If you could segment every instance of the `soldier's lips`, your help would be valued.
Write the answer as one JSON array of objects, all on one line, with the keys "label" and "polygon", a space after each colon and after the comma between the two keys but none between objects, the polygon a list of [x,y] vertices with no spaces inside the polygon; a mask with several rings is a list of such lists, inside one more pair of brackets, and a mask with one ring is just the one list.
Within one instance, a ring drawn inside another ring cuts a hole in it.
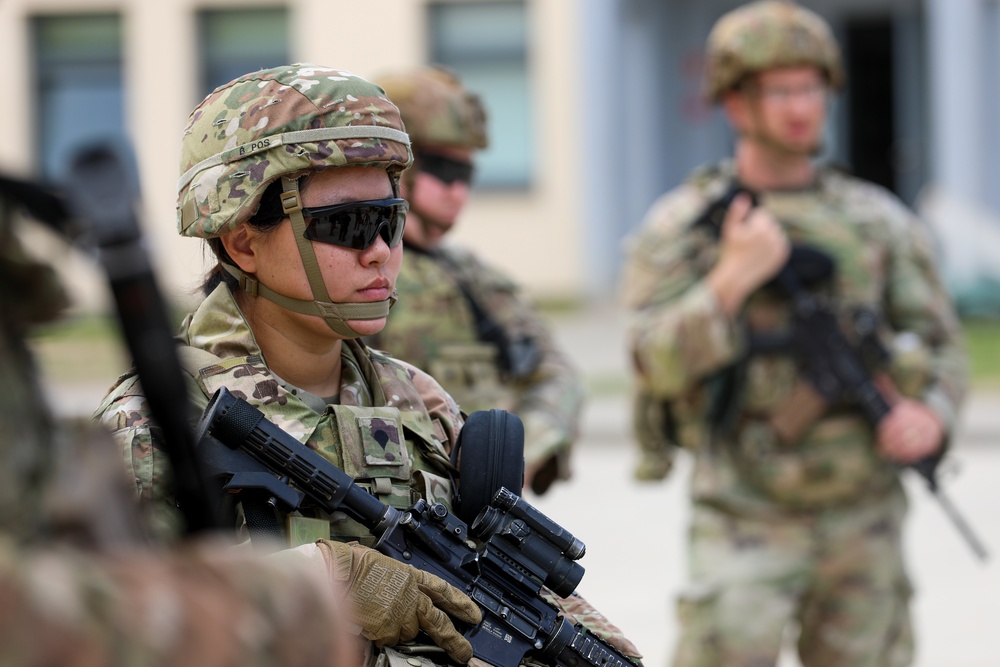
[{"label": "soldier's lips", "polygon": [[816,140],[818,134],[815,128],[810,124],[792,124],[786,127],[786,137],[790,140],[798,142],[811,141]]},{"label": "soldier's lips", "polygon": [[358,294],[366,301],[379,301],[389,298],[392,291],[392,286],[391,282],[385,279],[377,279],[365,287],[358,290]]}]

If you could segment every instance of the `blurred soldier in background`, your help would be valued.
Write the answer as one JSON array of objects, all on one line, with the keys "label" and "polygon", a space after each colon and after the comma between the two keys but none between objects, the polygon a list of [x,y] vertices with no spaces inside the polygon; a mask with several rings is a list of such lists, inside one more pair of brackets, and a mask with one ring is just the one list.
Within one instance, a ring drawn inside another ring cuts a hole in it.
[{"label": "blurred soldier in background", "polygon": [[397,284],[399,302],[382,332],[368,339],[372,346],[388,351],[430,373],[455,398],[464,413],[501,407],[517,414],[525,425],[525,486],[542,495],[557,479],[569,479],[571,447],[577,436],[583,393],[580,379],[539,316],[511,279],[467,249],[443,242],[468,202],[476,151],[487,147],[486,115],[478,96],[467,90],[452,73],[434,66],[388,74],[377,80],[399,108],[414,147],[414,165],[402,175],[402,195],[411,205],[404,234],[405,256]]},{"label": "blurred soldier in background", "polygon": [[[638,422],[654,434],[650,450],[671,441],[691,450],[694,457],[689,587],[681,594],[677,611],[682,630],[674,664],[681,666],[758,667],[777,664],[786,625],[798,626],[798,652],[805,666],[895,667],[911,664],[914,649],[909,612],[911,585],[903,565],[901,530],[906,507],[899,466],[935,460],[947,444],[967,382],[959,325],[938,276],[923,225],[891,193],[817,163],[830,94],[844,81],[839,50],[824,19],[794,3],[766,0],[738,8],[719,19],[707,41],[708,97],[720,104],[736,134],[734,158],[695,172],[685,183],[656,202],[629,247],[622,294],[632,312],[630,339],[639,383]],[[846,331],[862,334],[861,322],[876,323],[877,339],[896,352],[888,364],[874,365],[878,386],[892,406],[880,421],[867,420],[847,396],[827,396],[809,381],[817,359],[798,357],[797,339],[791,292],[830,309]],[[810,278],[809,266],[796,267],[799,247],[821,251],[833,268]],[[660,453],[639,473],[647,478],[667,474],[669,455]],[[806,293],[787,287],[805,284]]]}]

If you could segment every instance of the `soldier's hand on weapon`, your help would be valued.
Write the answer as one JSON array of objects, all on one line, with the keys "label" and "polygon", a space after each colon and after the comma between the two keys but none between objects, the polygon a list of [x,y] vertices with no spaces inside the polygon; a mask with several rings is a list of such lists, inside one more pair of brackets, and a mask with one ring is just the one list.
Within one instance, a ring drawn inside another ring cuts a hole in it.
[{"label": "soldier's hand on weapon", "polygon": [[746,297],[773,277],[787,261],[790,251],[790,244],[781,226],[770,213],[759,207],[754,207],[749,195],[741,193],[733,201],[727,213],[721,229],[719,260],[706,279],[717,296],[724,311],[733,314],[741,307]]},{"label": "soldier's hand on weapon", "polygon": [[944,440],[944,427],[939,417],[927,405],[911,399],[900,398],[893,406],[890,412],[877,426],[877,439],[879,450],[886,458],[901,464],[911,464],[933,455],[939,451]]},{"label": "soldier's hand on weapon", "polygon": [[333,580],[342,582],[353,605],[354,620],[362,629],[362,635],[380,646],[390,646],[413,639],[420,631],[424,632],[459,664],[468,663],[473,655],[472,646],[455,627],[450,617],[475,625],[483,619],[480,609],[468,596],[435,575],[419,570],[359,544],[319,540],[316,545]]}]

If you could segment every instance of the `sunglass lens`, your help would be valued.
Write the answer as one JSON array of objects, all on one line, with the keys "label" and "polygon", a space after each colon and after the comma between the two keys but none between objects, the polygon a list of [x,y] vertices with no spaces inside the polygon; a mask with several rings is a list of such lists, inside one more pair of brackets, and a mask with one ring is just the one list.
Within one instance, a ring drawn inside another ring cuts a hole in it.
[{"label": "sunglass lens", "polygon": [[363,202],[352,202],[347,204],[311,209],[303,209],[303,214],[308,220],[305,233],[306,238],[315,241],[360,250],[370,247],[380,234],[390,247],[397,245],[401,240],[407,205],[403,199],[389,199]]},{"label": "sunglass lens", "polygon": [[467,184],[471,183],[474,172],[474,167],[471,163],[455,160],[445,156],[430,154],[421,154],[418,158],[418,168],[422,171],[431,175],[446,184],[450,185],[456,181]]}]

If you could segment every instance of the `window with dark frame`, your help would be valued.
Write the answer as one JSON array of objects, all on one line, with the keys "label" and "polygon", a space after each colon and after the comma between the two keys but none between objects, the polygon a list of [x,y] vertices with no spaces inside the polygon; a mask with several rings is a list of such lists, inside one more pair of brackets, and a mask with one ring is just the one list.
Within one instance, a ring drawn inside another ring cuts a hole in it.
[{"label": "window with dark frame", "polygon": [[37,72],[35,94],[37,111],[35,129],[39,159],[38,170],[44,178],[57,179],[61,177],[69,153],[81,144],[98,139],[126,139],[122,52],[122,30],[120,17],[116,14],[36,16],[32,20],[33,55]]},{"label": "window with dark frame", "polygon": [[526,4],[522,1],[498,2],[443,2],[429,4],[430,60],[453,69],[468,89],[480,95],[486,108],[490,146],[477,156],[475,186],[496,189],[520,189],[530,187],[533,180],[534,164],[531,86],[528,46],[530,29]]},{"label": "window with dark frame", "polygon": [[290,63],[289,46],[290,42],[288,13],[285,8],[250,8],[207,10],[199,12],[198,21],[201,73],[199,93],[204,97],[215,88],[249,72]]}]

